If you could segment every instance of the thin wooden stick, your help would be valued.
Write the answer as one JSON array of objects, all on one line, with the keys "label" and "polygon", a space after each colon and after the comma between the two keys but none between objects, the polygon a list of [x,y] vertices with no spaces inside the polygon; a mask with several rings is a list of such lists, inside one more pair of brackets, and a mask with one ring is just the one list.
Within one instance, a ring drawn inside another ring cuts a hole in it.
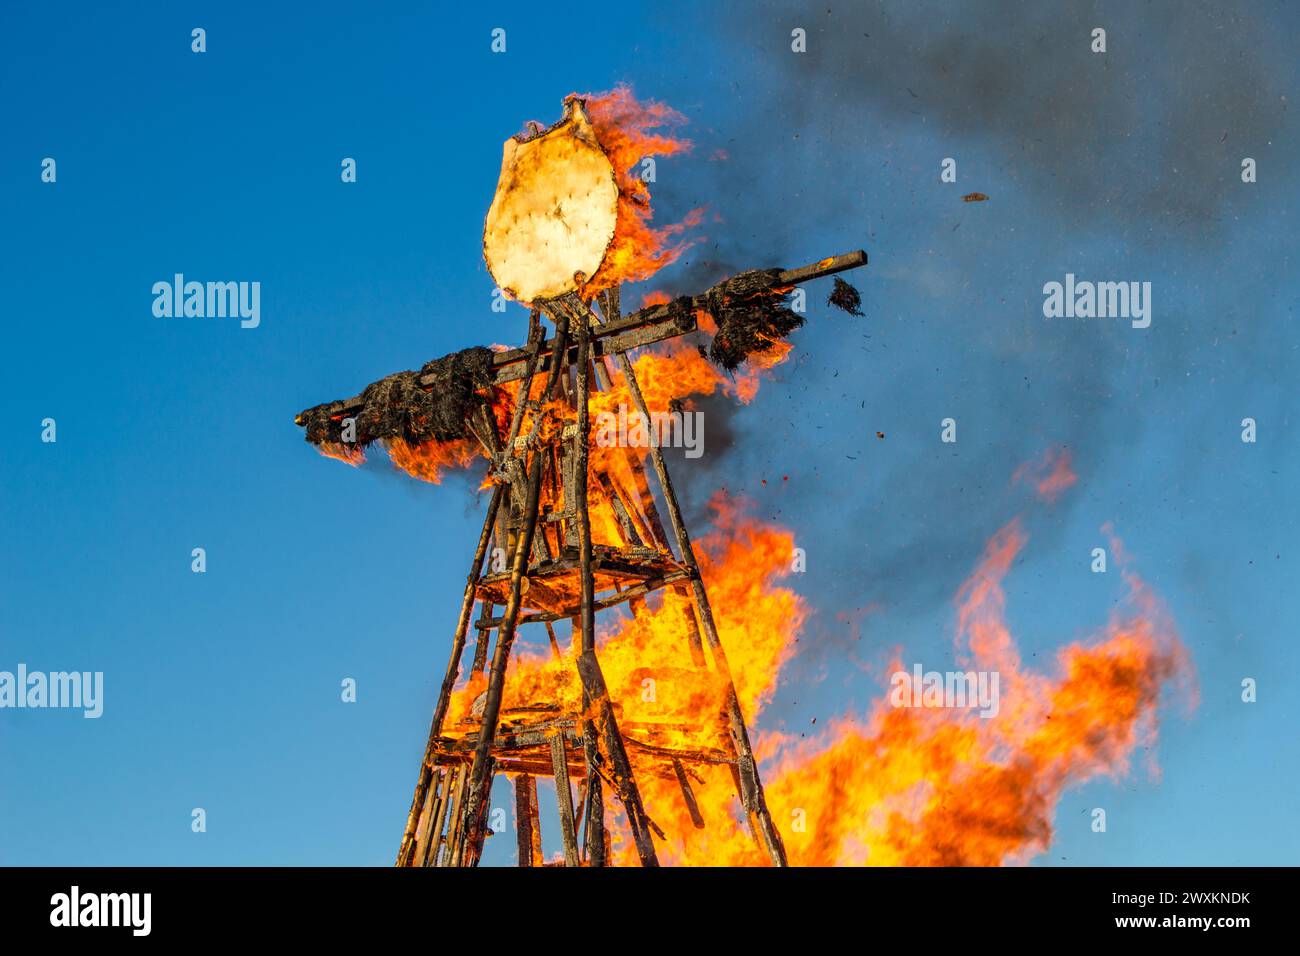
[{"label": "thin wooden stick", "polygon": [[[592,867],[603,867],[606,863],[606,848],[603,791],[601,776],[602,757],[599,750],[599,736],[595,720],[591,717],[592,709],[591,697],[585,685],[582,691],[583,719],[582,724],[583,732],[582,741],[584,757],[586,794],[584,828],[584,851],[587,864]],[[573,640],[581,648],[581,621],[575,618],[572,622]]]},{"label": "thin wooden stick", "polygon": [[534,862],[532,849],[533,839],[533,825],[532,802],[530,788],[533,778],[527,774],[521,774],[515,777],[517,847],[518,855],[518,867],[532,867]]},{"label": "thin wooden stick", "polygon": [[483,527],[467,579],[449,661],[440,689],[410,811],[397,856],[396,866],[410,865],[419,806],[423,804],[432,773],[431,762],[434,740],[440,732],[449,704],[452,690],[459,676],[459,669],[484,557],[495,518],[503,496],[503,486],[497,485],[493,489]]},{"label": "thin wooden stick", "polygon": [[539,503],[542,456],[540,452],[534,452],[529,472],[528,493],[523,525],[517,538],[512,567],[509,597],[495,645],[483,712],[480,721],[480,735],[471,770],[466,813],[468,817],[466,839],[469,858],[476,861],[480,853],[485,835],[482,818],[491,785],[491,746],[497,730],[507,665],[516,630],[521,602],[522,584],[531,549]]},{"label": "thin wooden stick", "polygon": [[564,734],[556,734],[551,741],[551,755],[565,855],[565,866],[574,867],[579,865],[578,852],[574,822],[572,794],[568,770],[567,755]]},{"label": "thin wooden stick", "polygon": [[[636,515],[642,535],[647,542],[672,554],[672,550],[646,477],[645,468],[638,450],[623,444],[621,450],[630,472],[643,518]],[[604,317],[604,325],[621,321],[620,303],[621,299],[621,288],[616,286],[603,293],[599,300]],[[608,357],[603,355],[595,362],[596,380],[602,391],[612,389],[613,378],[608,363]],[[638,509],[628,508],[634,514]]]},{"label": "thin wooden stick", "polygon": [[475,672],[481,672],[485,669],[487,660],[487,653],[490,642],[490,635],[491,627],[482,625],[484,620],[491,620],[491,616],[494,610],[494,602],[488,600],[483,602],[483,614],[476,626],[476,645],[471,669]]},{"label": "thin wooden stick", "polygon": [[442,773],[440,768],[434,768],[432,778],[427,791],[425,802],[417,829],[416,844],[413,861],[414,865],[421,866],[427,854],[429,837],[433,821],[436,817],[442,795]]},{"label": "thin wooden stick", "polygon": [[683,621],[687,629],[688,643],[693,663],[700,668],[707,668],[707,662],[704,654],[700,631],[693,607],[692,597],[688,588],[679,584],[674,589],[675,594],[683,601],[682,612]]},{"label": "thin wooden stick", "polygon": [[596,479],[609,502],[622,536],[624,545],[636,547],[645,545],[643,539],[634,526],[630,513],[610,477],[604,473],[597,473]]},{"label": "thin wooden stick", "polygon": [[460,841],[460,835],[463,831],[464,811],[464,803],[468,774],[459,766],[454,801],[454,807],[449,813],[449,820],[444,851],[440,866],[447,867],[454,866],[459,853]]},{"label": "thin wooden stick", "polygon": [[672,761],[674,772],[676,777],[693,824],[698,829],[705,829],[705,823],[700,812],[697,801],[680,760],[674,757]]},{"label": "thin wooden stick", "polygon": [[542,848],[537,781],[536,777],[529,776],[528,790],[529,810],[531,816],[529,848],[534,868],[544,866],[544,858]]},{"label": "thin wooden stick", "polygon": [[531,403],[530,390],[543,350],[544,333],[542,329],[538,310],[533,310],[530,314],[530,321],[528,339],[528,348],[530,352],[525,368],[525,377],[522,379],[513,412],[505,449],[507,455],[513,454],[514,443],[517,437],[525,410]]},{"label": "thin wooden stick", "polygon": [[[682,562],[691,571],[690,584],[696,611],[716,667],[728,685],[726,709],[732,743],[736,750],[741,800],[750,818],[751,828],[758,831],[771,862],[778,867],[787,865],[785,848],[768,809],[728,662],[716,628],[711,609],[679,504],[660,449],[652,445],[649,454],[660,484]],[[626,353],[619,353],[617,358],[638,412],[648,420],[650,413],[636,378],[632,364]]]},{"label": "thin wooden stick", "polygon": [[587,785],[585,777],[578,781],[578,796],[577,801],[574,807],[573,820],[574,829],[576,834],[581,826],[582,818],[586,811],[587,793]]},{"label": "thin wooden stick", "polygon": [[462,774],[461,765],[457,764],[444,775],[443,794],[430,831],[430,839],[423,865],[431,867],[438,865],[437,861],[443,842],[443,830],[451,805],[456,799],[456,795]]},{"label": "thin wooden stick", "polygon": [[[522,523],[517,532],[511,572],[509,597],[495,644],[484,709],[480,722],[480,734],[471,769],[466,808],[465,860],[474,865],[481,854],[485,833],[484,822],[491,784],[492,743],[497,731],[506,670],[520,611],[522,587],[536,529],[543,469],[544,448],[532,451]],[[568,337],[568,322],[566,316],[558,322],[550,375],[542,394],[549,394],[555,387],[560,369],[558,361]],[[540,423],[534,422],[534,433]]]},{"label": "thin wooden stick", "polygon": [[623,744],[595,650],[594,593],[591,531],[587,495],[588,463],[590,326],[586,316],[578,316],[577,403],[577,433],[575,437],[574,495],[578,521],[581,594],[580,616],[582,639],[582,652],[577,659],[579,675],[597,710],[597,722],[603,727],[606,749],[611,762],[617,789],[626,811],[634,842],[643,866],[659,866],[647,818],[630,762]]}]

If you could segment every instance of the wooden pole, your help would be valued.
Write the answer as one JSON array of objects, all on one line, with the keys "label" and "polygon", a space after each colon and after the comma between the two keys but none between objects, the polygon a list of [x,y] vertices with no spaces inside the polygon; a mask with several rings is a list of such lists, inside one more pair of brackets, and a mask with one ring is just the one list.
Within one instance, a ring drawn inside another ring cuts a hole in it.
[{"label": "wooden pole", "polygon": [[[728,684],[726,709],[731,739],[736,752],[742,802],[753,826],[757,829],[771,862],[778,867],[788,865],[784,846],[769,812],[726,655],[721,643],[680,507],[660,449],[652,445],[649,454],[660,484],[682,562],[691,573],[690,584],[699,621],[713,656],[715,665]],[[650,421],[650,413],[636,378],[632,363],[625,353],[620,352],[617,357],[638,412]]]},{"label": "wooden pole", "polygon": [[698,829],[705,829],[705,823],[700,812],[697,801],[684,768],[680,760],[674,756],[672,763],[676,777],[693,824]]},{"label": "wooden pole", "polygon": [[529,807],[531,816],[530,833],[530,850],[533,867],[541,867],[545,864],[542,848],[537,780],[536,777],[530,776],[528,785]]},{"label": "wooden pole", "polygon": [[518,852],[518,867],[530,867],[534,866],[533,847],[534,822],[533,817],[533,803],[530,786],[534,779],[528,774],[520,774],[515,779],[517,848]]},{"label": "wooden pole", "polygon": [[565,853],[565,866],[574,867],[579,865],[572,796],[568,768],[565,738],[562,731],[551,738],[551,754],[553,771],[557,795],[557,802]]},{"label": "wooden pole", "polygon": [[[452,865],[458,867],[470,867],[477,866],[483,849],[483,843],[487,835],[487,821],[490,804],[486,796],[478,806],[472,817],[470,816],[469,793],[467,784],[465,798],[466,813],[461,818],[456,851]],[[486,778],[490,797],[490,787],[495,775],[496,762],[494,756],[489,756]],[[478,834],[476,841],[471,842],[470,838],[474,833]]]},{"label": "wooden pole", "polygon": [[437,815],[441,799],[445,796],[441,768],[434,768],[432,778],[428,787],[425,801],[417,829],[416,843],[413,861],[414,865],[421,866],[427,855],[428,845],[433,821]]},{"label": "wooden pole", "polygon": [[[649,540],[672,555],[672,549],[647,479],[641,457],[636,449],[625,446],[622,450],[632,476],[641,511],[644,515]],[[691,605],[691,597],[686,586],[678,585],[673,590],[684,601],[683,618],[687,629],[688,641],[693,663],[702,669],[707,666],[700,632]],[[606,323],[617,322],[621,319],[621,301],[620,286],[615,286],[604,293],[600,300]],[[606,364],[608,360],[603,355],[596,366],[598,381],[605,390],[612,388],[612,378]]]},{"label": "wooden pole", "polygon": [[444,774],[443,793],[430,832],[430,837],[424,860],[422,865],[432,867],[438,865],[438,858],[443,842],[443,830],[451,805],[457,798],[457,793],[462,775],[461,765],[457,764]]},{"label": "wooden pole", "polygon": [[484,557],[504,491],[503,486],[497,485],[493,489],[483,527],[467,579],[449,661],[440,689],[410,811],[397,856],[396,866],[410,865],[419,808],[423,803],[432,775],[431,761],[436,737],[439,735],[449,704],[451,692],[459,676],[459,669]]},{"label": "wooden pole", "polygon": [[492,757],[491,750],[498,726],[506,670],[519,616],[523,580],[531,551],[539,503],[543,454],[536,450],[532,456],[523,524],[518,533],[512,565],[509,595],[494,649],[483,713],[479,723],[479,736],[471,769],[465,813],[467,858],[475,862],[481,852],[485,835],[482,817],[490,794]]},{"label": "wooden pole", "polygon": [[693,663],[700,668],[707,667],[701,636],[692,603],[692,595],[687,587],[679,585],[674,588],[674,593],[684,602],[682,608],[682,618],[687,630],[688,642]]},{"label": "wooden pole", "polygon": [[574,496],[578,519],[581,592],[580,617],[583,649],[577,661],[580,678],[596,709],[613,772],[613,779],[625,808],[635,844],[643,866],[659,866],[647,818],[616,720],[595,650],[594,594],[591,531],[587,499],[590,378],[589,374],[590,326],[586,315],[578,315],[577,402],[577,432],[575,439]]},{"label": "wooden pole", "polygon": [[449,816],[444,851],[439,865],[443,867],[453,867],[459,854],[460,838],[464,816],[463,807],[468,776],[463,766],[459,766],[454,794],[454,805],[449,812]]},{"label": "wooden pole", "polygon": [[[531,402],[531,387],[543,349],[544,334],[540,322],[539,311],[533,310],[530,314],[530,321],[528,337],[528,346],[530,353],[525,368],[525,375],[520,384],[505,447],[505,452],[507,457],[513,454],[513,446],[521,424],[525,409]],[[560,345],[558,334],[554,345]]]},{"label": "wooden pole", "polygon": [[[582,693],[583,713],[583,744],[586,794],[584,829],[584,847],[587,864],[592,867],[603,867],[607,863],[606,850],[603,791],[600,766],[602,759],[599,749],[599,736],[595,720],[591,718],[592,706],[591,697],[584,684]],[[581,622],[575,619],[572,624],[575,637],[580,640]]]},{"label": "wooden pole", "polygon": [[[523,583],[536,531],[544,460],[547,456],[544,447],[532,451],[527,483],[527,490],[521,522],[517,530],[511,572],[509,596],[497,635],[476,748],[470,772],[464,822],[466,828],[464,860],[472,865],[477,863],[486,836],[484,823],[491,784],[492,744],[497,731],[506,670],[519,616]],[[560,364],[568,337],[569,319],[565,316],[558,321],[551,359],[551,367],[543,395],[551,394],[559,378]],[[522,418],[518,405],[510,433],[514,439]],[[527,399],[531,378],[521,385],[520,403]],[[506,448],[506,455],[514,454],[514,440]],[[534,422],[533,433],[538,431],[540,422]]]},{"label": "wooden pole", "polygon": [[[471,668],[472,672],[482,672],[486,667],[488,650],[490,642],[490,627],[485,627],[480,624],[476,629],[476,644]],[[495,607],[491,600],[483,601],[483,617],[479,620],[490,620]]]}]

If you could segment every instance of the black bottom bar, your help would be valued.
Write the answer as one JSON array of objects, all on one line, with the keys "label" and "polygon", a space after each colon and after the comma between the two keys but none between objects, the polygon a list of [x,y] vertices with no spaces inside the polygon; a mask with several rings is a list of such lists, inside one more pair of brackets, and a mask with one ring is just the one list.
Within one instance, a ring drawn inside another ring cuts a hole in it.
[{"label": "black bottom bar", "polygon": [[546,927],[618,934],[686,931],[699,944],[715,925],[732,945],[749,932],[768,939],[777,922],[807,941],[896,939],[900,933],[922,950],[1000,943],[1044,931],[1055,941],[1098,938],[1185,942],[1198,937],[1228,948],[1261,932],[1279,933],[1293,921],[1296,870],[1283,868],[1170,868],[947,870],[570,870],[546,869],[413,870],[375,869],[24,868],[0,870],[0,923],[7,943],[34,936],[76,938],[82,943],[131,938],[147,926],[149,939],[211,943],[277,940],[333,944],[354,939],[385,947],[401,941],[439,945],[503,933],[522,946],[546,941]]}]

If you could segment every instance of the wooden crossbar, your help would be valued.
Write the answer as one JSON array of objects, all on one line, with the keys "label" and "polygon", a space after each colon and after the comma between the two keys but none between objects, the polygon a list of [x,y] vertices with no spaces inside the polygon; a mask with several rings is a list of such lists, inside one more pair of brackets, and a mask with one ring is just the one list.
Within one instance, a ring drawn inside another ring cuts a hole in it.
[{"label": "wooden crossbar", "polygon": [[[697,327],[695,310],[704,304],[704,293],[641,309],[591,330],[591,356],[610,356],[695,331]],[[554,338],[545,340],[540,344],[541,358],[533,372],[529,373],[529,360],[534,354],[534,347],[527,346],[494,353],[494,383],[500,385],[535,374],[550,373]],[[777,285],[792,285],[835,274],[867,264],[867,255],[861,249],[785,271],[777,277]],[[359,410],[363,405],[361,395],[330,403],[328,410],[331,415],[348,414]],[[561,361],[562,366],[573,365],[577,358],[577,345],[569,345]],[[430,374],[418,379],[421,386],[431,386],[435,380]],[[304,424],[300,416],[294,419],[298,425]]]}]

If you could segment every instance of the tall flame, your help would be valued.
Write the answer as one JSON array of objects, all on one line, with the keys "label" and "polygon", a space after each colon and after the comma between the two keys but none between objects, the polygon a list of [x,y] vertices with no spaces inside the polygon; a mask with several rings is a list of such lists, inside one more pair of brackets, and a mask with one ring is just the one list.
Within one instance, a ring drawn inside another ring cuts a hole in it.
[{"label": "tall flame", "polygon": [[[805,743],[776,732],[755,738],[769,805],[794,865],[992,865],[1023,863],[1051,844],[1053,813],[1064,791],[1097,776],[1119,777],[1127,772],[1134,752],[1155,740],[1157,703],[1165,686],[1176,681],[1194,702],[1194,676],[1190,661],[1159,601],[1135,574],[1125,573],[1129,601],[1096,635],[1060,648],[1052,674],[1025,668],[1005,618],[1004,579],[1028,540],[1019,518],[995,533],[955,600],[955,657],[961,668],[999,673],[1001,706],[991,719],[960,709],[895,707],[891,694],[881,698],[866,717],[843,716],[820,739]],[[752,728],[773,695],[783,668],[793,657],[809,607],[787,584],[794,547],[790,531],[752,519],[742,505],[720,495],[714,498],[715,528],[696,545],[744,717]],[[625,737],[700,753],[721,747],[725,684],[717,672],[693,663],[683,600],[669,591],[659,602],[599,634],[599,655]],[[648,812],[666,838],[657,842],[661,862],[690,865],[761,865],[767,862],[744,827],[731,772],[723,765],[694,764],[688,780],[706,828],[697,829],[677,779],[654,753],[633,745],[629,750]],[[578,711],[581,694],[571,650],[558,657],[524,653],[512,662],[505,689],[505,712],[545,700]],[[624,822],[611,803],[614,860],[631,866],[637,860]],[[476,674],[455,695],[451,715],[464,719],[485,682]],[[896,660],[890,672],[907,670]]]},{"label": "tall flame", "polygon": [[785,838],[793,861],[805,865],[994,865],[1023,862],[1047,848],[1052,838],[1052,815],[1064,790],[1099,775],[1118,777],[1126,772],[1135,749],[1155,742],[1157,702],[1164,684],[1178,680],[1193,704],[1192,664],[1158,601],[1136,575],[1127,575],[1129,605],[1090,640],[1072,643],[1058,650],[1054,675],[1025,670],[1005,620],[1002,581],[1027,540],[1018,519],[995,534],[957,599],[957,651],[967,666],[1000,674],[1002,707],[990,720],[952,709],[897,708],[882,699],[866,721],[846,717],[833,727],[829,741],[794,750],[779,760],[767,792],[777,818],[802,818],[805,825]]},{"label": "tall flame", "polygon": [[679,258],[691,243],[681,238],[685,231],[698,225],[703,219],[703,209],[691,210],[683,221],[658,228],[653,227],[649,188],[646,178],[635,173],[639,163],[657,156],[671,156],[690,149],[692,144],[663,131],[684,122],[683,116],[663,103],[637,100],[628,86],[621,85],[610,91],[584,95],[587,112],[598,141],[613,163],[619,192],[615,235],[600,267],[584,289],[586,297],[621,283],[642,281]]}]

